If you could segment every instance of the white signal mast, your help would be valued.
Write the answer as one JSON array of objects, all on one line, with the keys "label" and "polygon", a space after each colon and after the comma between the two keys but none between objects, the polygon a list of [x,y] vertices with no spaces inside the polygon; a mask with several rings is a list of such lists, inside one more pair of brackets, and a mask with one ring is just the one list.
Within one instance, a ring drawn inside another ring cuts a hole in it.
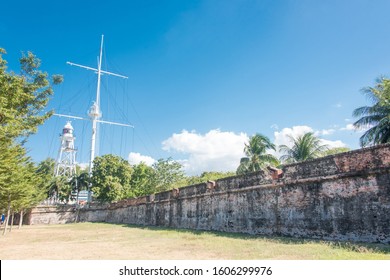
[{"label": "white signal mast", "polygon": [[[89,173],[90,178],[92,176],[93,162],[95,155],[96,138],[97,130],[97,123],[103,123],[116,125],[128,127],[134,127],[133,125],[107,121],[100,120],[102,114],[100,110],[100,89],[101,75],[105,74],[122,78],[127,79],[128,77],[114,73],[106,71],[101,69],[102,61],[103,46],[104,34],[101,38],[100,52],[98,60],[98,64],[97,68],[90,67],[70,62],[65,62],[71,66],[75,66],[86,69],[94,71],[98,75],[97,84],[96,96],[96,100],[88,111],[88,115],[92,123],[91,149],[90,150]],[[84,118],[75,116],[60,114],[53,114],[57,116],[85,120]],[[91,191],[89,188],[88,193],[88,202],[92,201],[91,200]]]}]

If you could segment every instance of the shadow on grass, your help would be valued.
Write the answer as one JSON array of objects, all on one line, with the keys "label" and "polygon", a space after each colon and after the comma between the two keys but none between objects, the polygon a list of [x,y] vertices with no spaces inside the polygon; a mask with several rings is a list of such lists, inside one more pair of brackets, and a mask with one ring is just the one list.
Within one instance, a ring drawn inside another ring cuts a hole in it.
[{"label": "shadow on grass", "polygon": [[[206,234],[211,236],[222,237],[230,239],[249,240],[259,240],[267,242],[292,245],[311,244],[320,244],[329,246],[334,249],[343,249],[355,252],[364,253],[375,253],[390,254],[390,244],[372,243],[337,241],[332,241],[316,239],[302,238],[292,237],[276,236],[254,235],[242,233],[234,233],[214,231],[184,229],[178,229],[165,227],[143,226],[124,224],[115,224],[122,227],[147,230],[152,231],[160,231],[180,233],[185,233],[199,236]],[[109,225],[113,223],[105,223]]]}]

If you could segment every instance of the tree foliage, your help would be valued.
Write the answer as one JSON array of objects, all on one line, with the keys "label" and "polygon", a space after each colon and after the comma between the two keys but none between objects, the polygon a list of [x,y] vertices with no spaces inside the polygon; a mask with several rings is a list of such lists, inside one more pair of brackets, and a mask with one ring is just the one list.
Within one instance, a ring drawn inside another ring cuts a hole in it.
[{"label": "tree foliage", "polygon": [[133,167],[133,171],[131,179],[131,187],[133,190],[134,195],[137,197],[147,195],[154,193],[155,193],[155,185],[154,180],[155,170],[151,167],[142,162],[141,163],[134,166]]},{"label": "tree foliage", "polygon": [[289,135],[289,137],[292,143],[292,147],[288,147],[287,145],[279,145],[279,151],[285,154],[279,160],[289,163],[299,162],[321,157],[328,148],[328,146],[322,144],[320,139],[311,132],[309,132],[295,138]]},{"label": "tree foliage", "polygon": [[42,113],[48,102],[50,97],[53,93],[52,85],[62,81],[60,76],[54,76],[53,82],[49,81],[48,74],[39,70],[40,65],[40,61],[35,55],[30,52],[23,54],[20,60],[20,74],[7,71],[7,62],[3,57],[5,50],[0,48],[0,206],[3,210],[7,210],[7,220],[11,211],[21,211],[25,208],[31,207],[44,198],[44,190],[38,187],[43,184],[44,178],[40,177],[39,173],[29,157],[27,157],[25,149],[23,145],[27,140],[28,136],[37,131],[38,126],[42,124],[52,113]]},{"label": "tree foliage", "polygon": [[238,174],[243,174],[258,171],[263,169],[270,165],[277,166],[279,163],[276,157],[269,153],[270,150],[274,150],[276,149],[275,145],[271,142],[269,138],[263,135],[258,133],[253,136],[249,139],[249,143],[245,144],[244,151],[247,157],[242,158],[239,166],[236,172]]},{"label": "tree foliage", "polygon": [[39,163],[36,171],[43,179],[41,184],[39,187],[44,190],[46,194],[45,198],[49,198],[56,202],[61,203],[68,203],[71,199],[75,199],[79,191],[88,189],[90,180],[89,176],[88,171],[82,169],[77,164],[76,169],[76,174],[71,178],[66,177],[62,176],[55,176],[55,160],[51,158],[47,158]]},{"label": "tree foliage", "polygon": [[152,178],[152,184],[154,188],[155,192],[159,192],[168,190],[179,187],[185,185],[185,175],[181,164],[175,161],[171,158],[166,159],[160,159],[155,163],[154,163],[152,167],[154,171]]},{"label": "tree foliage", "polygon": [[358,108],[353,111],[353,116],[359,118],[354,124],[355,127],[359,129],[368,129],[360,138],[360,145],[363,147],[390,142],[390,79],[384,78],[382,77],[377,80],[375,86],[363,88],[362,92],[365,94],[372,103],[372,106],[363,106]]},{"label": "tree foliage", "polygon": [[48,197],[53,198],[55,202],[59,203],[63,203],[67,204],[71,199],[71,195],[73,190],[72,179],[70,179],[66,176],[55,176],[51,181],[49,187],[49,193]]},{"label": "tree foliage", "polygon": [[44,190],[46,194],[45,198],[49,197],[52,192],[51,187],[52,189],[52,183],[54,180],[54,176],[55,160],[51,158],[46,158],[46,159],[42,161],[37,165],[36,172],[42,179],[42,181],[39,187]]},{"label": "tree foliage", "polygon": [[39,70],[41,62],[34,54],[30,52],[23,54],[20,60],[21,70],[21,74],[9,73],[6,71],[7,67],[7,62],[3,59],[2,54],[5,54],[5,50],[0,49],[0,129],[0,140],[20,138],[24,142],[28,136],[37,131],[37,127],[42,124],[52,115],[52,111],[42,114],[42,110],[46,107],[50,97],[53,93],[52,85],[62,81],[61,76],[56,75],[52,77],[54,82],[50,83],[48,74]]},{"label": "tree foliage", "polygon": [[[36,172],[36,168],[28,156],[26,156],[24,148],[19,144],[13,144],[5,148],[5,143],[1,143],[0,147],[2,151],[0,154],[0,209],[7,212],[6,223],[7,226],[11,212],[23,212],[24,209],[29,209],[44,199],[45,193],[39,186],[41,183],[42,179]],[[6,226],[3,233],[4,235],[6,232]]]},{"label": "tree foliage", "polygon": [[131,187],[131,177],[133,170],[129,163],[121,157],[109,154],[95,158],[92,174],[92,190],[95,198],[100,201],[105,202],[117,201],[123,199],[136,196],[135,195]]},{"label": "tree foliage", "polygon": [[94,161],[94,166],[92,174],[92,189],[94,199],[103,202],[111,202],[129,198],[138,197],[172,189],[186,185],[186,178],[182,169],[182,165],[170,158],[166,159],[160,159],[150,167],[143,163],[132,166],[125,160],[117,156],[111,155],[105,155],[100,157],[96,157]]},{"label": "tree foliage", "polygon": [[83,190],[88,190],[89,185],[91,180],[90,179],[89,174],[87,170],[81,170],[77,168],[76,169],[76,173],[77,173],[73,180],[72,184],[74,185],[73,189],[78,191],[79,192]]},{"label": "tree foliage", "polygon": [[232,176],[234,176],[237,174],[234,172],[204,172],[199,176],[193,176],[189,177],[186,179],[186,183],[187,185],[191,185],[195,184],[204,183],[208,181],[213,181],[224,178]]},{"label": "tree foliage", "polygon": [[335,147],[337,148],[332,148],[327,150],[322,153],[322,156],[334,155],[337,154],[347,152],[351,150],[347,147]]}]

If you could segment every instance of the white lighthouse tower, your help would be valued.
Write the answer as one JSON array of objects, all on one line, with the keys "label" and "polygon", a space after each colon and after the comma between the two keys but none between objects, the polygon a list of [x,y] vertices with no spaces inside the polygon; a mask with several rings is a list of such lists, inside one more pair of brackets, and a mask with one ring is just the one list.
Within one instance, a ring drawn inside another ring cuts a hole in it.
[{"label": "white lighthouse tower", "polygon": [[55,176],[65,176],[69,178],[76,174],[76,150],[74,146],[74,142],[75,138],[73,134],[74,129],[73,128],[69,120],[63,128],[61,136],[60,134],[61,143],[55,168]]}]

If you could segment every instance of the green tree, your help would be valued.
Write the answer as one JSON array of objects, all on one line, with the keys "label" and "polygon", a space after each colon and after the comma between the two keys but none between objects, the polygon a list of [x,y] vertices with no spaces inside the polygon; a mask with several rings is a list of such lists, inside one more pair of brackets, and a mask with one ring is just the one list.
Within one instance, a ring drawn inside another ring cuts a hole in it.
[{"label": "green tree", "polygon": [[170,158],[163,160],[165,159],[160,159],[155,163],[153,165],[154,172],[152,182],[155,192],[159,192],[168,190],[180,187],[185,185],[185,177],[183,169],[182,171],[183,166],[179,163],[175,161]]},{"label": "green tree", "polygon": [[337,154],[347,152],[351,150],[347,147],[335,147],[337,148],[332,148],[327,150],[322,153],[322,156],[334,155]]},{"label": "green tree", "polygon": [[73,183],[74,187],[73,189],[78,191],[76,192],[79,192],[83,190],[88,190],[89,184],[91,180],[90,179],[89,175],[88,170],[79,170],[77,175],[76,175],[73,180],[75,182]]},{"label": "green tree", "polygon": [[[8,223],[12,209],[12,204],[15,204],[16,201],[22,199],[22,195],[26,190],[21,188],[20,182],[21,178],[21,174],[20,170],[23,165],[26,158],[24,155],[24,149],[19,145],[11,144],[7,141],[8,142],[0,142],[0,146],[2,149],[2,153],[0,153],[0,206],[2,210],[6,212],[5,223],[3,234],[6,234],[7,230]],[[15,172],[16,169],[20,172]]]},{"label": "green tree", "polygon": [[59,202],[68,203],[70,199],[73,185],[73,181],[66,177],[62,176],[54,176],[55,170],[54,172],[55,166],[55,160],[51,158],[47,158],[40,162],[37,167],[36,171],[43,180],[41,182],[40,187],[44,190],[46,194],[46,198],[52,198],[55,202]]},{"label": "green tree", "polygon": [[238,174],[243,174],[257,171],[262,170],[268,166],[271,165],[275,166],[279,165],[278,159],[267,151],[272,150],[276,150],[275,145],[270,141],[268,137],[258,133],[253,136],[249,139],[249,143],[245,144],[244,151],[247,157],[241,159],[240,164],[236,172]]},{"label": "green tree", "polygon": [[153,181],[155,170],[151,167],[146,165],[145,163],[141,162],[141,163],[133,166],[133,171],[131,179],[131,186],[136,197],[147,195],[149,195],[153,193],[155,193],[155,185]]},{"label": "green tree", "polygon": [[72,178],[62,177],[61,176],[57,177],[54,175],[55,171],[55,160],[51,158],[47,158],[38,164],[36,171],[42,179],[39,188],[45,191],[46,195],[45,198],[55,198],[59,202],[63,202],[67,203],[71,198],[74,199],[76,198],[78,192],[82,190],[87,190],[89,185],[90,180],[89,175],[87,170],[83,170],[78,166],[76,166],[76,174]]},{"label": "green tree", "polygon": [[52,82],[49,82],[48,74],[39,70],[40,65],[40,61],[36,56],[29,52],[20,59],[21,70],[19,74],[7,71],[7,62],[3,57],[5,50],[0,48],[0,202],[1,208],[7,210],[7,221],[11,211],[23,211],[24,208],[31,207],[39,201],[42,197],[42,192],[36,186],[42,183],[42,178],[37,175],[35,167],[27,156],[23,145],[27,140],[28,136],[37,131],[37,127],[43,123],[52,113],[41,114],[48,102],[50,97],[53,93],[52,85],[56,84],[62,81],[61,76],[53,76]]},{"label": "green tree", "polygon": [[67,203],[70,201],[73,188],[71,182],[68,177],[64,176],[55,176],[57,177],[53,177],[52,181],[50,183],[48,196],[55,199],[56,202],[63,203]]},{"label": "green tree", "polygon": [[[7,147],[0,155],[0,208],[6,211],[6,225],[3,234],[6,233],[8,222],[11,214],[16,211],[23,212],[24,209],[27,209],[37,204],[43,197],[44,192],[37,188],[40,178],[36,173],[36,169],[30,159],[25,154],[24,148],[19,144],[13,144]],[[0,148],[7,143],[0,143]]]},{"label": "green tree", "polygon": [[95,198],[102,202],[111,202],[135,196],[130,184],[131,184],[132,168],[128,162],[119,156],[109,154],[95,158],[92,174],[92,190]]},{"label": "green tree", "polygon": [[359,118],[354,124],[357,129],[369,128],[360,138],[360,145],[363,147],[390,142],[390,80],[383,77],[377,80],[375,86],[363,88],[362,91],[369,99],[372,103],[372,106],[365,106],[357,108],[353,112],[353,116]]},{"label": "green tree", "polygon": [[21,177],[20,181],[19,181],[21,185],[17,188],[21,193],[19,199],[12,201],[12,213],[19,213],[20,217],[19,222],[19,229],[23,222],[23,217],[26,209],[30,209],[44,200],[46,196],[45,190],[40,187],[43,178],[38,175],[36,171],[36,166],[29,159],[24,164],[20,166],[19,173]]},{"label": "green tree", "polygon": [[320,157],[328,148],[328,146],[321,144],[321,140],[317,137],[311,132],[309,132],[295,138],[289,135],[289,137],[292,143],[293,144],[291,148],[285,145],[280,145],[278,150],[282,153],[285,153],[285,155],[281,156],[280,160],[289,163],[299,162],[308,160]]},{"label": "green tree", "polygon": [[42,190],[44,190],[46,194],[47,199],[50,195],[52,186],[55,179],[54,172],[55,164],[55,160],[52,158],[46,158],[45,160],[41,161],[38,165],[36,169],[36,172],[42,179],[39,186]]},{"label": "green tree", "polygon": [[52,112],[42,114],[43,109],[45,108],[53,91],[52,85],[62,82],[62,77],[57,75],[52,76],[52,84],[48,79],[48,74],[39,70],[41,62],[35,55],[30,52],[23,54],[20,60],[22,74],[18,75],[13,72],[7,73],[7,61],[3,59],[2,54],[5,54],[5,50],[0,48],[0,137],[0,141],[5,141],[5,139],[14,139],[18,138],[23,142],[28,136],[37,131],[37,127],[42,124],[52,115]]},{"label": "green tree", "polygon": [[204,172],[199,176],[192,176],[187,178],[186,180],[186,184],[189,185],[203,183],[209,181],[213,181],[224,178],[232,176],[234,176],[237,174],[234,172]]},{"label": "green tree", "polygon": [[248,157],[244,157],[240,159],[240,163],[236,171],[236,174],[239,175],[240,175],[252,172],[251,171],[250,166],[250,158]]}]

